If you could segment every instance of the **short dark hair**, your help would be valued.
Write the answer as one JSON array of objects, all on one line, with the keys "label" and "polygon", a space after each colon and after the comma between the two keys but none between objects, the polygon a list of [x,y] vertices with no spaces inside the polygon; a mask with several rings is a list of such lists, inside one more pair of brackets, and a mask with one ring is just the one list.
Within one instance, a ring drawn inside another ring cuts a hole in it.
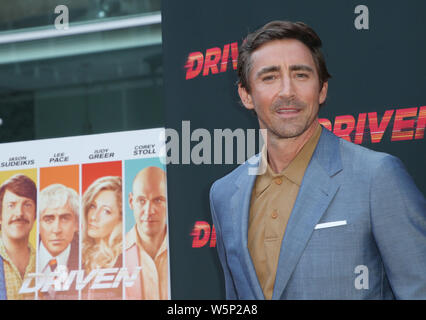
[{"label": "short dark hair", "polygon": [[239,76],[238,84],[250,93],[249,75],[251,68],[251,56],[253,52],[263,45],[274,40],[291,39],[295,39],[300,41],[307,46],[310,50],[318,72],[320,83],[320,88],[321,90],[323,85],[331,76],[328,72],[324,58],[324,57],[321,51],[322,41],[312,28],[302,22],[278,21],[272,21],[247,36],[241,45],[239,51],[237,70],[238,78]]},{"label": "short dark hair", "polygon": [[21,174],[16,174],[2,184],[0,188],[0,216],[1,218],[2,210],[3,200],[6,189],[21,197],[25,197],[33,200],[36,206],[37,200],[37,189],[34,181],[25,175]]}]

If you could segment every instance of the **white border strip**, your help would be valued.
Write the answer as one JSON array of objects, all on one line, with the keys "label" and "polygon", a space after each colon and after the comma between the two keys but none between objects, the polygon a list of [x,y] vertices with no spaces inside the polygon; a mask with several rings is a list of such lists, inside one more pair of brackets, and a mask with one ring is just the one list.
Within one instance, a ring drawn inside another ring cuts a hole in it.
[{"label": "white border strip", "polygon": [[[121,264],[122,262],[121,268],[126,268],[126,263],[125,259],[126,257],[125,250],[126,234],[125,230],[126,220],[126,203],[127,199],[126,194],[126,190],[125,185],[126,187],[125,175],[126,177],[125,168],[125,160],[124,158],[121,162],[122,166],[121,170],[122,188],[122,242],[122,259]],[[122,300],[126,300],[126,286],[124,280],[122,283]]]},{"label": "white border strip", "polygon": [[[79,173],[79,181],[78,179],[79,187],[79,236],[78,257],[78,266],[79,270],[83,270],[82,267],[82,254],[83,242],[82,244],[83,236],[83,231],[82,224],[84,217],[82,197],[82,165],[78,163]],[[78,290],[78,300],[82,300],[82,289]]]},{"label": "white border strip", "polygon": [[90,23],[86,23],[79,25],[72,25],[66,30],[48,29],[44,30],[32,31],[17,32],[9,34],[0,35],[0,44],[12,43],[19,42],[43,39],[66,36],[81,34],[111,30],[127,28],[148,25],[161,23],[161,13],[156,14],[130,18],[126,18],[109,21]]},{"label": "white border strip", "polygon": [[[35,255],[36,259],[35,260],[36,265],[35,266],[35,273],[40,273],[41,275],[42,271],[39,268],[39,251],[40,245],[39,247],[40,232],[39,227],[40,229],[40,214],[39,210],[40,204],[40,168],[37,168],[36,174],[37,176],[37,182],[36,187],[37,193],[36,197],[37,201],[36,208],[36,217],[35,221],[36,225],[35,247],[34,245]],[[35,293],[34,300],[39,300],[38,297],[39,290],[38,289]],[[37,288],[37,281],[39,281],[38,277],[36,277],[34,282]]]}]

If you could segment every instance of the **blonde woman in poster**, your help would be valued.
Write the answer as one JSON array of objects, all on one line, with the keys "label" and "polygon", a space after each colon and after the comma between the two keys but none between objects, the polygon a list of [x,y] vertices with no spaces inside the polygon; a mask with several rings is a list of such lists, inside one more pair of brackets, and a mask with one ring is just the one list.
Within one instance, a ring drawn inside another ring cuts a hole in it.
[{"label": "blonde woman in poster", "polygon": [[[98,179],[91,184],[83,196],[83,210],[84,214],[83,225],[83,239],[82,266],[87,275],[95,269],[122,267],[122,181],[120,177],[106,176]],[[90,289],[90,283],[83,291],[82,299],[122,299],[122,286],[114,289]]]}]

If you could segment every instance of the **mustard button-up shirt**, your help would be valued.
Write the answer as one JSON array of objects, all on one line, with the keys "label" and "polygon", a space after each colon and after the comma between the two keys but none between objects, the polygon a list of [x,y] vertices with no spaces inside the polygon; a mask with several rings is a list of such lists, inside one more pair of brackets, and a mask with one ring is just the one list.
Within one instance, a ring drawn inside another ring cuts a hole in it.
[{"label": "mustard button-up shirt", "polygon": [[0,254],[3,259],[4,267],[4,275],[6,287],[7,300],[32,300],[36,297],[33,293],[19,294],[19,290],[21,289],[24,279],[31,273],[35,273],[35,264],[36,260],[35,255],[35,250],[29,243],[28,247],[30,251],[30,255],[29,262],[26,268],[25,273],[23,279],[17,268],[13,263],[11,259],[7,253],[2,240],[0,238]]},{"label": "mustard button-up shirt", "polygon": [[[268,164],[265,173],[257,176],[251,197],[249,221],[248,234],[248,247],[257,275],[260,284],[264,293],[265,299],[271,299],[273,291],[281,245],[285,230],[298,193],[304,174],[321,135],[321,126],[319,126],[311,137],[305,144],[297,155],[283,171],[275,174]],[[267,162],[267,150],[263,147],[261,161]]]}]

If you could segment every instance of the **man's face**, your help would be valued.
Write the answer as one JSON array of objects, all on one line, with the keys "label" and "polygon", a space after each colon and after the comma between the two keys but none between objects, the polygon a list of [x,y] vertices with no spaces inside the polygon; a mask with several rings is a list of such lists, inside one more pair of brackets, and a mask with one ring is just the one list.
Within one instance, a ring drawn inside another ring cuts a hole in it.
[{"label": "man's face", "polygon": [[156,236],[165,230],[166,222],[166,190],[164,176],[159,170],[155,172],[148,172],[145,174],[137,177],[133,185],[133,192],[130,194],[129,199],[130,206],[134,213],[134,217],[137,225],[137,229],[140,235]]},{"label": "man's face", "polygon": [[68,203],[60,208],[47,208],[41,213],[40,220],[40,237],[43,244],[50,254],[55,257],[65,250],[72,240],[76,231],[78,230],[78,224],[74,212]]},{"label": "man's face", "polygon": [[272,41],[265,44],[252,53],[251,58],[252,67],[249,76],[251,92],[249,93],[243,88],[239,86],[239,94],[245,107],[256,111],[261,129],[267,129],[268,133],[280,138],[290,138],[299,136],[312,126],[317,118],[320,103],[325,102],[328,85],[326,81],[320,91],[319,84],[319,78],[315,63],[309,48],[299,41],[294,39],[285,39]]},{"label": "man's face", "polygon": [[27,239],[35,221],[36,211],[36,206],[34,201],[29,198],[19,196],[12,192],[6,189],[2,203],[2,212],[0,220],[1,224],[1,230],[2,234],[10,239],[19,240],[23,240]]}]

